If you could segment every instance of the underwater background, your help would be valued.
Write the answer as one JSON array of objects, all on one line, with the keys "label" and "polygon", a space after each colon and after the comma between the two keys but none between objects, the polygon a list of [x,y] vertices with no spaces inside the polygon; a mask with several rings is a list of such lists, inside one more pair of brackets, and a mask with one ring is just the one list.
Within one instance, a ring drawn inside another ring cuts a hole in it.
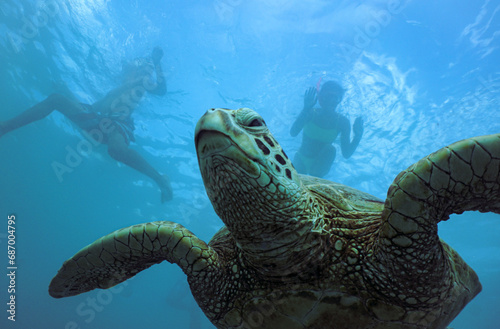
[{"label": "underwater background", "polygon": [[[79,146],[84,137],[68,119],[57,113],[0,138],[0,262],[2,269],[0,280],[0,328],[214,328],[195,304],[181,269],[166,262],[151,267],[111,292],[99,290],[59,301],[48,296],[48,284],[64,261],[86,245],[118,228],[154,220],[178,221],[207,242],[222,225],[206,196],[198,167],[193,138],[196,122],[209,107],[251,107],[262,115],[273,134],[292,159],[302,139],[289,136],[289,128],[303,106],[304,91],[321,81],[338,80],[347,91],[338,112],[353,120],[360,115],[364,120],[364,136],[353,156],[346,160],[339,154],[326,178],[367,192],[385,200],[387,188],[399,172],[426,155],[446,145],[465,138],[500,132],[500,0],[439,1],[371,0],[364,1],[286,0],[188,0],[184,1],[148,0],[1,0],[0,5],[0,121],[9,119],[55,92],[72,91],[81,102],[92,103],[118,84],[122,61],[149,55],[155,46],[161,46],[166,54],[161,61],[167,78],[168,93],[166,97],[148,96],[134,112],[136,144],[132,144],[154,167],[171,178],[175,199],[162,205],[158,188],[150,179],[108,157],[105,146],[84,150]],[[458,329],[500,327],[500,215],[468,212],[439,225],[440,236],[456,250],[478,274],[484,289],[449,326]],[[8,286],[7,217],[16,215],[16,323],[7,319]],[[55,162],[64,164],[70,150],[80,151],[81,162],[59,178],[52,167]]]}]

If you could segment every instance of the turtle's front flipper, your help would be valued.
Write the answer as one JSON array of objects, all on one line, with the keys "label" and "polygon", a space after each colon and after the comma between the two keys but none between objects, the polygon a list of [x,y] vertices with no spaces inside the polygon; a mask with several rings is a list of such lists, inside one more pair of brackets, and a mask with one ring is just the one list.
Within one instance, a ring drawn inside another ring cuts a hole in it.
[{"label": "turtle's front flipper", "polygon": [[399,303],[406,303],[410,306],[425,309],[445,302],[456,306],[440,315],[443,327],[450,322],[458,313],[481,289],[478,277],[453,249],[439,239],[438,232],[438,223],[449,218],[450,214],[472,210],[500,213],[500,134],[496,134],[463,140],[442,149],[424,158],[399,174],[389,189],[382,216],[382,224],[375,254],[378,264],[379,277],[381,293]]},{"label": "turtle's front flipper", "polygon": [[188,276],[195,276],[200,272],[210,271],[209,266],[215,266],[216,253],[205,243],[181,225],[176,223],[165,221],[154,222],[136,225],[118,230],[101,238],[84,248],[64,263],[58,273],[52,280],[49,287],[49,292],[52,297],[58,298],[72,296],[98,288],[106,289],[126,280],[141,271],[165,260],[179,265]]},{"label": "turtle's front flipper", "polygon": [[[473,210],[500,213],[500,134],[496,134],[467,139],[453,144],[438,151],[424,158],[399,174],[389,189],[382,217],[384,222],[382,233],[382,238],[390,238],[394,243],[402,245],[410,245],[413,239],[412,235],[416,233],[437,233],[437,223],[448,219],[450,214]],[[417,234],[417,238],[423,236]]]}]

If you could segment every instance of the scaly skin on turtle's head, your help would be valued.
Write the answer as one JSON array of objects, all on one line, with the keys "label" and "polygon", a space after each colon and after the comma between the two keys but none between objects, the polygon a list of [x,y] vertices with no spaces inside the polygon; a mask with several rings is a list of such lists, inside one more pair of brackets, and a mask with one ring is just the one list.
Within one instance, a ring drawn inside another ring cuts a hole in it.
[{"label": "scaly skin on turtle's head", "polygon": [[307,193],[290,161],[279,145],[270,133],[261,116],[251,109],[243,108],[238,110],[218,109],[211,109],[200,119],[196,127],[195,140],[200,168],[207,192],[215,210],[230,230],[240,248],[244,250],[250,258],[253,256],[259,259],[259,265],[263,265],[261,259],[267,256],[275,259],[280,256],[279,247],[288,244],[311,224],[306,220],[301,220],[300,214],[304,212],[304,197]]}]

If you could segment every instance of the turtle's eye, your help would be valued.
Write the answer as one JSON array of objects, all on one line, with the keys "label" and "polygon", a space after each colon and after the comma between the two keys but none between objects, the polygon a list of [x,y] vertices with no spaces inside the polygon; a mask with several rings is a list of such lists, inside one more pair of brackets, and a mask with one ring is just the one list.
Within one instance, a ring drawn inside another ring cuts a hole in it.
[{"label": "turtle's eye", "polygon": [[256,130],[265,129],[266,125],[262,117],[254,111],[250,109],[246,108],[243,108],[238,110],[235,114],[236,121],[243,127],[248,128],[252,128]]},{"label": "turtle's eye", "polygon": [[248,125],[250,127],[258,127],[265,126],[265,123],[263,119],[259,118],[256,118],[252,120]]}]

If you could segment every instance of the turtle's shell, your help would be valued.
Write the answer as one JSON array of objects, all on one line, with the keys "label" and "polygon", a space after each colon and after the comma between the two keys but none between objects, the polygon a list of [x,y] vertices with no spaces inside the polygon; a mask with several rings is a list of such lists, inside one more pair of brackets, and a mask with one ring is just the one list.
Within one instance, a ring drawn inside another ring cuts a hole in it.
[{"label": "turtle's shell", "polygon": [[377,198],[369,194],[345,185],[319,178],[305,175],[299,175],[303,184],[313,193],[320,195],[324,198],[330,200],[337,207],[343,210],[366,212],[365,211],[373,212],[382,211],[383,209],[384,201]]}]

